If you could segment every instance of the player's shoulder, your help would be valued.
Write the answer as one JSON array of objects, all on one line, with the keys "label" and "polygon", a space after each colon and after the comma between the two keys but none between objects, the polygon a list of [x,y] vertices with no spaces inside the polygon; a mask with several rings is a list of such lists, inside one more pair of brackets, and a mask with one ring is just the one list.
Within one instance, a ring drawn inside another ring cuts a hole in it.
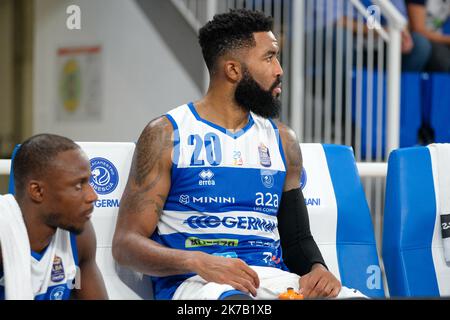
[{"label": "player's shoulder", "polygon": [[161,116],[150,121],[143,130],[136,144],[136,165],[141,169],[148,166],[155,161],[163,161],[169,169],[172,163],[171,152],[174,145],[174,128],[166,116]]},{"label": "player's shoulder", "polygon": [[301,150],[300,145],[294,130],[287,125],[281,122],[282,121],[274,120],[278,128],[284,151],[287,162],[288,167],[292,167],[301,168],[303,163]]},{"label": "player's shoulder", "polygon": [[173,127],[171,121],[164,115],[162,115],[158,117],[149,121],[145,127],[143,131],[143,133],[151,133],[166,132],[170,133],[173,131]]},{"label": "player's shoulder", "polygon": [[275,119],[276,120],[273,120],[277,127],[279,131],[282,140],[284,144],[293,143],[298,143],[298,140],[294,130],[287,125],[280,121]]},{"label": "player's shoulder", "polygon": [[160,148],[164,145],[172,145],[172,134],[174,129],[172,124],[166,116],[163,115],[150,121],[145,127],[142,131],[137,143],[137,147],[142,148],[142,147],[149,148]]}]

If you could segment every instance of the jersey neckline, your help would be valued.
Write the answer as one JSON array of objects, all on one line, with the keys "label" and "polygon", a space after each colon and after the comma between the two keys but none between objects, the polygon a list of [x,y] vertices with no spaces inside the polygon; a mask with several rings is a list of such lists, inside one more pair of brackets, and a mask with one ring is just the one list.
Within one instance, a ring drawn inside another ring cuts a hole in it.
[{"label": "jersey neckline", "polygon": [[31,256],[38,261],[40,261],[42,259],[46,252],[49,246],[48,244],[40,253],[36,252],[32,250],[31,251]]},{"label": "jersey neckline", "polygon": [[189,108],[192,113],[197,120],[202,122],[214,128],[235,139],[239,138],[241,136],[246,132],[253,126],[254,122],[252,115],[249,112],[249,117],[248,122],[243,128],[238,131],[233,133],[233,132],[214,123],[200,117],[195,108],[193,102],[188,103]]}]

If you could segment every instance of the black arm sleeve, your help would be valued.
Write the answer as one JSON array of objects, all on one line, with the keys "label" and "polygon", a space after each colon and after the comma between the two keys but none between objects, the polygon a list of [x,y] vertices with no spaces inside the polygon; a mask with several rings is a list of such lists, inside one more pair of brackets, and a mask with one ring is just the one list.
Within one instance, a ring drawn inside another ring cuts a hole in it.
[{"label": "black arm sleeve", "polygon": [[283,192],[280,206],[278,213],[278,227],[282,250],[283,260],[290,271],[301,276],[309,272],[315,263],[319,263],[326,266],[320,251],[310,232],[309,218],[304,198],[301,189],[299,188]]}]

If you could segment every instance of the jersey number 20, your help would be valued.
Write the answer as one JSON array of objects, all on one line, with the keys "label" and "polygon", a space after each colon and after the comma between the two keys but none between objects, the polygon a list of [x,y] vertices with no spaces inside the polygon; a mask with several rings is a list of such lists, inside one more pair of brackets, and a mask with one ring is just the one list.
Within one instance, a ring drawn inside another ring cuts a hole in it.
[{"label": "jersey number 20", "polygon": [[219,137],[215,134],[210,132],[205,135],[203,140],[198,134],[188,136],[188,145],[194,145],[194,151],[191,158],[191,166],[204,166],[204,160],[199,159],[200,154],[204,144],[206,151],[206,158],[208,162],[211,166],[216,166],[220,164],[222,159],[221,148]]}]

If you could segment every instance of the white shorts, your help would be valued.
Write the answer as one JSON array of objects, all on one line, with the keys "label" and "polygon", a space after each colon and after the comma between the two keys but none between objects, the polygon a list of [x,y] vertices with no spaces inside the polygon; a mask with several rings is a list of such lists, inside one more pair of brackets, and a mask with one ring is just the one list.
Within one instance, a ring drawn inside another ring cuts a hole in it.
[{"label": "white shorts", "polygon": [[[276,268],[252,266],[250,267],[259,275],[260,285],[257,291],[257,296],[253,299],[264,300],[276,300],[280,294],[284,292],[290,287],[297,291],[299,290],[299,281],[300,277],[296,274],[284,271]],[[216,300],[220,298],[223,293],[230,291],[237,291],[232,286],[224,284],[220,284],[212,282],[207,283],[204,279],[197,275],[187,279],[178,287],[173,296],[173,300]],[[354,298],[369,298],[357,290],[342,287],[337,299]]]}]

